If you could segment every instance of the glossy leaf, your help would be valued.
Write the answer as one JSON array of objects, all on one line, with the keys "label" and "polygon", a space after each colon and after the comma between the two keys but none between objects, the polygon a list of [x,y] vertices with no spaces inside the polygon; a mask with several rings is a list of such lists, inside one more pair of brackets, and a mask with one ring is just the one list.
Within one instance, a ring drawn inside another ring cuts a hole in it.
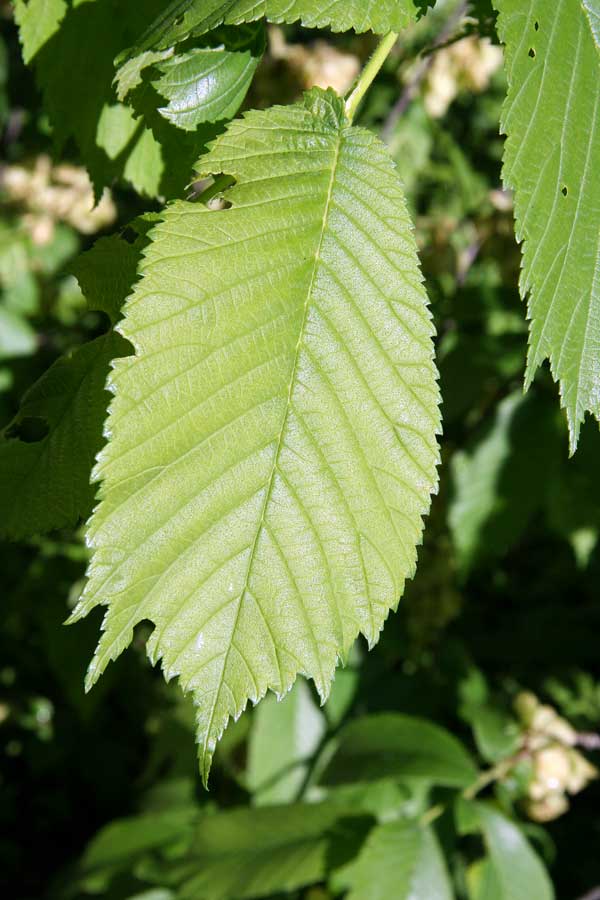
[{"label": "glossy leaf", "polygon": [[202,161],[202,172],[233,174],[237,183],[225,193],[231,208],[218,211],[181,201],[168,208],[143,262],[143,277],[127,304],[120,330],[135,345],[136,357],[117,363],[110,382],[115,394],[108,423],[111,440],[95,468],[102,500],[87,529],[92,553],[89,582],[74,618],[100,604],[108,606],[101,640],[88,674],[88,688],[129,643],[135,623],[147,618],[157,626],[148,644],[149,654],[195,698],[202,769],[206,778],[217,740],[230,719],[271,689],[283,695],[301,672],[312,678],[326,699],[338,658],[345,658],[360,632],[373,644],[415,567],[416,549],[437,476],[439,415],[430,319],[402,188],[384,146],[369,132],[347,126],[342,101],[331,92],[313,90],[300,105],[251,113],[231,127]]},{"label": "glossy leaf", "polygon": [[597,3],[587,2],[587,13],[581,0],[561,0],[557,3],[546,0],[494,0],[499,11],[498,32],[504,43],[509,90],[502,118],[502,129],[507,135],[503,176],[507,186],[514,189],[517,239],[524,242],[521,294],[527,296],[531,330],[526,382],[529,386],[539,365],[548,357],[553,375],[560,383],[561,401],[567,412],[572,453],[576,449],[580,426],[588,411],[600,418],[600,181],[596,174],[600,169],[600,52],[597,33]]},{"label": "glossy leaf", "polygon": [[263,30],[251,25],[247,34],[238,36],[238,46],[234,45],[232,30],[228,30],[224,36],[228,40],[213,47],[197,47],[160,63],[157,67],[162,76],[152,82],[160,95],[169,101],[167,106],[159,109],[162,115],[175,126],[187,130],[193,130],[198,124],[232,118],[236,114],[244,99],[255,73],[265,46]]},{"label": "glossy leaf", "polygon": [[388,713],[368,716],[355,720],[343,729],[338,739],[338,747],[323,777],[323,782],[330,785],[377,780],[392,777],[399,779],[423,779],[434,784],[462,787],[468,786],[476,779],[477,771],[471,759],[459,741],[447,731],[426,720],[399,714]]}]

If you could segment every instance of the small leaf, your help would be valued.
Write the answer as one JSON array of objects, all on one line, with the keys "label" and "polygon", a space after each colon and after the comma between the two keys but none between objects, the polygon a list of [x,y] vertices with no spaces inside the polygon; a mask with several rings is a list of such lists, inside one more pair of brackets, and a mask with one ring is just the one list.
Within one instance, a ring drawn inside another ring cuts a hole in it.
[{"label": "small leaf", "polygon": [[324,784],[333,785],[355,782],[374,781],[391,777],[399,779],[422,779],[433,784],[448,786],[465,787],[471,784],[477,776],[477,771],[472,761],[460,742],[444,729],[426,720],[399,714],[388,713],[366,716],[355,720],[343,729],[338,738],[338,747],[322,779]]},{"label": "small leaf", "polygon": [[399,820],[376,826],[370,833],[358,857],[351,863],[335,875],[335,886],[348,888],[347,900],[438,900],[452,900],[453,894],[446,866],[436,836],[431,828],[422,828],[417,823]]},{"label": "small leaf", "polygon": [[600,61],[597,3],[566,0],[556,4],[541,0],[493,0],[499,12],[498,32],[504,44],[509,90],[502,117],[502,129],[507,135],[503,175],[506,186],[515,189],[516,239],[524,242],[521,294],[528,297],[528,313],[531,323],[526,385],[530,384],[539,365],[548,357],[554,378],[560,382],[561,402],[567,413],[572,453],[576,450],[580,426],[588,411],[600,420],[600,180],[597,176],[600,166]]},{"label": "small leaf", "polygon": [[244,37],[238,36],[238,46],[233,46],[234,30],[228,29],[223,33],[224,42],[212,47],[202,48],[198,47],[163,62],[157,67],[162,77],[153,80],[153,84],[160,95],[169,101],[168,106],[159,109],[162,115],[175,126],[187,130],[193,130],[199,124],[232,118],[236,114],[244,99],[253,78],[265,46],[264,30],[251,25]]},{"label": "small leaf", "polygon": [[93,552],[88,585],[74,618],[100,604],[108,606],[102,638],[89,671],[88,688],[129,643],[135,622],[148,618],[157,625],[147,646],[151,657],[195,696],[202,770],[206,778],[214,748],[230,717],[239,717],[249,698],[256,702],[270,689],[284,695],[300,672],[312,677],[325,699],[339,658],[345,659],[360,631],[373,643],[415,569],[417,545],[437,477],[439,414],[430,320],[403,191],[386,149],[369,131],[348,127],[342,101],[332,92],[314,91],[301,104],[252,113],[232,124],[201,163],[203,173],[233,174],[237,183],[225,193],[231,207],[218,212],[197,204],[178,202],[167,209],[146,253],[142,278],[127,304],[120,330],[134,344],[137,356],[117,362],[110,382],[115,393],[108,422],[111,440],[95,468],[103,499],[87,530]]},{"label": "small leaf", "polygon": [[521,737],[520,731],[515,721],[503,711],[490,705],[482,705],[471,710],[468,718],[472,725],[478,750],[486,761],[494,763],[507,758],[517,750]]}]

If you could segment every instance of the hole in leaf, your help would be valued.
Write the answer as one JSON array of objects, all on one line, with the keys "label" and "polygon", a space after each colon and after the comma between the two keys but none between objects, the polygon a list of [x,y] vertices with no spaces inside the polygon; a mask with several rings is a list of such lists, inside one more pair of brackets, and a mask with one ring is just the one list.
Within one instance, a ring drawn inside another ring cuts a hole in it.
[{"label": "hole in leaf", "polygon": [[32,417],[26,416],[19,421],[14,423],[6,430],[5,435],[8,438],[17,439],[25,443],[35,443],[44,439],[50,430],[47,421],[42,417]]},{"label": "hole in leaf", "polygon": [[228,200],[221,196],[215,196],[208,201],[206,205],[209,210],[215,211],[219,211],[229,209],[232,207],[232,203]]},{"label": "hole in leaf", "polygon": [[562,195],[565,197],[568,195],[568,190],[567,186],[563,186],[561,190]]},{"label": "hole in leaf", "polygon": [[535,58],[536,56],[536,52],[534,48],[533,47],[529,49],[529,53],[528,54],[530,58]]},{"label": "hole in leaf", "polygon": [[539,22],[537,21],[535,21],[534,26],[535,31],[537,32],[539,29]]}]

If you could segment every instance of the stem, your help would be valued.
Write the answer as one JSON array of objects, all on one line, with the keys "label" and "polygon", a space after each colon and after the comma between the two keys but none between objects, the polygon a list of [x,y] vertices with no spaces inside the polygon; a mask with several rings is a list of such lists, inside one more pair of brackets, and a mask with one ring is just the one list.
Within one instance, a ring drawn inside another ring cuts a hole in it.
[{"label": "stem", "polygon": [[346,100],[345,109],[348,120],[352,123],[357,109],[369,88],[379,72],[391,50],[396,42],[398,34],[394,32],[390,32],[381,41],[362,71],[356,84]]},{"label": "stem", "polygon": [[475,798],[484,788],[505,776],[521,757],[522,753],[518,753],[501,761],[492,768],[481,773],[474,783],[462,792],[462,796],[466,799],[470,800]]}]

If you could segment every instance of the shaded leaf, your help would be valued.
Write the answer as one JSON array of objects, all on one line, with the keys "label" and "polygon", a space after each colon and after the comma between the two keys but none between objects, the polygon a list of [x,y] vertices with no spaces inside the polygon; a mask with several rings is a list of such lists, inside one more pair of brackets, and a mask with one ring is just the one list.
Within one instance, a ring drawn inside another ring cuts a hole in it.
[{"label": "shaded leaf", "polygon": [[[120,335],[109,333],[77,349],[71,355],[59,358],[24,396],[18,413],[0,441],[0,528],[3,534],[16,538],[74,524],[82,516],[88,515],[93,504],[94,488],[89,481],[93,460],[103,443],[102,430],[108,399],[105,384],[110,361],[115,357],[129,353],[129,345]],[[25,441],[9,435],[31,419],[39,421],[44,437]]]},{"label": "shaded leaf", "polygon": [[120,872],[131,873],[137,863],[149,854],[158,853],[164,856],[178,848],[181,856],[187,850],[192,841],[199,816],[199,808],[191,804],[177,809],[155,812],[113,821],[98,832],[87,847],[79,864],[81,881],[85,885],[106,886],[114,876]]},{"label": "shaded leaf", "polygon": [[141,252],[139,243],[133,244],[126,241],[118,235],[98,239],[91,249],[78,257],[71,268],[86,299],[89,309],[105,312],[114,325],[120,317],[122,305],[136,280],[137,270]]},{"label": "shaded leaf", "polygon": [[66,0],[14,0],[14,15],[16,23],[19,27],[24,61],[28,64],[32,59],[57,30],[67,10]]},{"label": "shaded leaf", "polygon": [[317,749],[326,727],[323,715],[314,702],[310,690],[305,681],[298,680],[288,695],[279,703],[274,695],[268,695],[255,713],[248,746],[247,787],[252,792],[254,803],[260,805],[289,802],[296,798],[306,776],[307,762]]},{"label": "shaded leaf", "polygon": [[[161,7],[160,0],[148,0],[143,5],[135,0],[76,0],[67,8],[40,0],[31,0],[26,4],[20,0],[17,11],[24,58],[33,65],[58,147],[62,147],[70,138],[76,143],[92,179],[97,196],[117,178],[124,178],[139,192],[149,196],[177,196],[189,182],[193,163],[205,140],[213,135],[190,135],[190,140],[160,116],[155,108],[146,107],[141,117],[130,108],[118,102],[113,85],[115,56],[132,43],[143,28],[149,16],[155,15]],[[156,118],[164,128],[157,133]],[[38,31],[35,22],[39,19],[42,30]]]},{"label": "shaded leaf", "polygon": [[448,516],[450,528],[462,568],[467,571],[475,564],[490,556],[500,556],[518,540],[536,510],[541,507],[560,461],[560,431],[554,420],[553,411],[533,396],[524,396],[520,390],[505,398],[498,406],[494,421],[473,440],[472,446],[456,452],[451,461],[453,491]]},{"label": "shaded leaf", "polygon": [[461,787],[469,786],[475,779],[478,771],[460,742],[446,730],[424,719],[393,713],[386,713],[362,717],[353,721],[343,729],[339,736],[337,749],[322,779],[323,783],[331,785],[353,782],[372,781],[392,777],[399,779],[423,779],[434,784]]},{"label": "shaded leaf", "polygon": [[341,809],[329,804],[309,805],[291,805],[277,807],[243,808],[207,817],[201,821],[189,854],[190,864],[177,872],[177,881],[184,880],[178,896],[185,900],[242,900],[267,896],[277,892],[287,892],[322,880],[336,860],[334,850],[338,848],[349,854],[356,851],[371,820],[344,818]]}]

